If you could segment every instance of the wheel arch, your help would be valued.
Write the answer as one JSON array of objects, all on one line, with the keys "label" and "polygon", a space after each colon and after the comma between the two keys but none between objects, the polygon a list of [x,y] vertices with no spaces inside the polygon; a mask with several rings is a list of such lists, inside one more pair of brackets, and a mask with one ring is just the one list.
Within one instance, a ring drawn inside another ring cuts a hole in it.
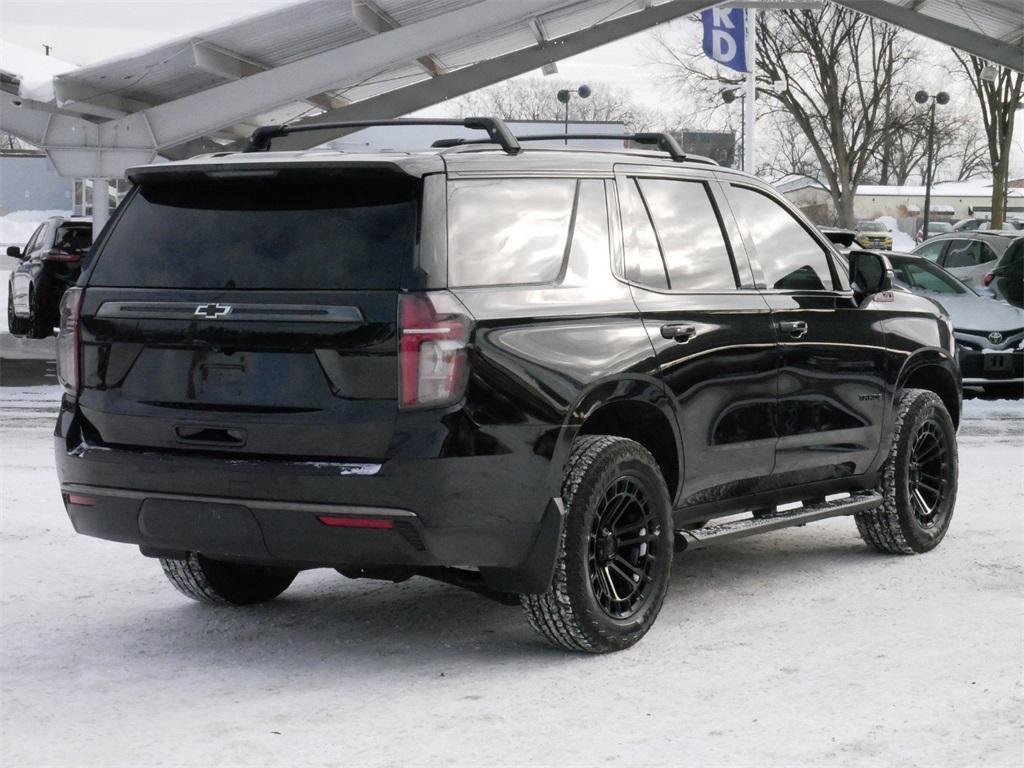
[{"label": "wheel arch", "polygon": [[899,394],[906,389],[924,389],[935,393],[943,402],[956,428],[959,428],[962,406],[962,389],[958,367],[950,358],[934,350],[923,350],[910,358],[903,366],[897,384],[894,402],[898,402]]},{"label": "wheel arch", "polygon": [[664,477],[670,498],[674,502],[680,490],[683,476],[683,460],[682,443],[675,411],[660,382],[645,376],[603,381],[589,388],[569,411],[569,417],[562,431],[562,439],[554,464],[560,474],[568,457],[572,442],[580,435],[612,435],[634,440],[651,452]]}]

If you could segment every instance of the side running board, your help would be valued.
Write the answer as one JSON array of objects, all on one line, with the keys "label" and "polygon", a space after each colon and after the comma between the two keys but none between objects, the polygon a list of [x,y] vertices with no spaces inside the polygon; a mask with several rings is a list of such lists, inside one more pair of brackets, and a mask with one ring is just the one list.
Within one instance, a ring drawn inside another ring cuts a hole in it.
[{"label": "side running board", "polygon": [[676,531],[676,550],[704,548],[715,544],[739,539],[754,535],[796,526],[832,517],[854,514],[880,506],[883,502],[882,495],[875,491],[861,491],[844,498],[831,501],[825,501],[791,510],[770,512],[746,519],[705,526],[699,529]]}]

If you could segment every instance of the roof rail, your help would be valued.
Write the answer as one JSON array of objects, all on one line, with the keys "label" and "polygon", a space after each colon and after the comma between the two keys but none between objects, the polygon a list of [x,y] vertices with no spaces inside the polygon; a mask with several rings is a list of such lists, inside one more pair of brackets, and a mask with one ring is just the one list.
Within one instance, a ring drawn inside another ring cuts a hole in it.
[{"label": "roof rail", "polygon": [[[646,145],[656,145],[658,149],[665,152],[676,162],[690,161],[718,165],[714,160],[700,156],[689,156],[685,153],[672,135],[664,132],[640,132],[617,134],[610,133],[592,134],[573,133],[528,135],[515,137],[518,142],[569,140],[624,140]],[[441,139],[434,142],[432,147],[453,147],[469,144],[490,143],[485,140],[456,138],[457,139]]]},{"label": "roof rail", "polygon": [[439,125],[450,125],[486,131],[488,135],[487,143],[496,143],[508,154],[517,154],[521,148],[516,138],[501,119],[490,117],[470,117],[462,119],[431,119],[409,118],[396,119],[273,125],[262,126],[254,130],[247,143],[244,152],[255,152],[268,150],[274,138],[282,137],[293,133],[380,126]]}]

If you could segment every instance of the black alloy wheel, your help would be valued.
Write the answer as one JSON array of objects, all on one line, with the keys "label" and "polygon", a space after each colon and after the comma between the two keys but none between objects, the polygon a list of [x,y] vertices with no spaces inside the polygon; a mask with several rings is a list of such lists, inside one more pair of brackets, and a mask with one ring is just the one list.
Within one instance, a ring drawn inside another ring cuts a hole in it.
[{"label": "black alloy wheel", "polygon": [[659,551],[660,526],[653,508],[639,480],[635,477],[623,476],[612,483],[605,493],[600,506],[593,519],[588,545],[587,572],[596,600],[607,615],[616,619],[626,619],[636,614],[651,592],[650,586],[654,580],[653,573],[659,558],[667,555]]}]

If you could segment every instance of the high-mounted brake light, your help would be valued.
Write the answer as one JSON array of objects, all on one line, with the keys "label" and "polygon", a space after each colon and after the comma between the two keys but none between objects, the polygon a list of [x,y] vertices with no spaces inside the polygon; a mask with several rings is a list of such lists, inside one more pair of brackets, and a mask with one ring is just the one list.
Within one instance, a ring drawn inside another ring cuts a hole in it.
[{"label": "high-mounted brake light", "polygon": [[447,405],[462,398],[468,379],[468,343],[473,322],[464,306],[449,292],[435,292],[402,294],[399,300],[400,405],[405,408]]},{"label": "high-mounted brake light", "polygon": [[58,335],[56,345],[56,370],[58,381],[68,394],[77,395],[80,383],[80,361],[79,324],[83,290],[79,288],[71,288],[66,291],[60,303]]}]

